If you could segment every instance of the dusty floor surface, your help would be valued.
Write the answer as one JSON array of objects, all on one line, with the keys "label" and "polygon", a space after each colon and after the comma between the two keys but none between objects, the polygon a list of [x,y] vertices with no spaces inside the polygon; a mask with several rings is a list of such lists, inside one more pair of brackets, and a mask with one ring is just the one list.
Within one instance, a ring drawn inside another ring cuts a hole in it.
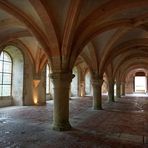
[{"label": "dusty floor surface", "polygon": [[52,121],[53,101],[48,101],[46,106],[35,106],[13,107],[6,107],[0,109],[0,148],[142,148],[140,147],[148,148],[148,96],[130,96],[122,97],[122,99],[118,99],[115,103],[108,103],[106,98],[107,97],[103,96],[103,110],[96,111],[92,110],[92,97],[74,98],[70,99],[70,122],[73,128],[71,131],[61,132],[54,131],[51,129]]}]

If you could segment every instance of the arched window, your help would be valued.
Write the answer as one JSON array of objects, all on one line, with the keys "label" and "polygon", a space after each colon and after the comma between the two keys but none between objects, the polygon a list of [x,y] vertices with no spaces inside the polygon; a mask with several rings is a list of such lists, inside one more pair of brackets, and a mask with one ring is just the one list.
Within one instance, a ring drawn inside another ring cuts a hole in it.
[{"label": "arched window", "polygon": [[11,58],[8,53],[3,51],[2,53],[1,51],[0,58],[0,96],[11,96],[12,79],[12,62]]}]

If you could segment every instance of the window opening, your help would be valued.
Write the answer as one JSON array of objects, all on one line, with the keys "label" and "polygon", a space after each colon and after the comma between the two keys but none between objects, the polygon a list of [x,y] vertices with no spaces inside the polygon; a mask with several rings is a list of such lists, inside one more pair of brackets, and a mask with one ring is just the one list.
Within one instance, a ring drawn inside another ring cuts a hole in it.
[{"label": "window opening", "polygon": [[12,62],[11,58],[8,53],[7,53],[3,51],[2,53],[1,51],[0,58],[0,96],[11,96],[11,95],[12,90],[11,92],[12,85]]}]

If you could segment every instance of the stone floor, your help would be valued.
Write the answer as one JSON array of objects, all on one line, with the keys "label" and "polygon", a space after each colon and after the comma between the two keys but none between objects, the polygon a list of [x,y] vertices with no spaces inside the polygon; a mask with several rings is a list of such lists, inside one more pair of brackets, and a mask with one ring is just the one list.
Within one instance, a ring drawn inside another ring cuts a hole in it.
[{"label": "stone floor", "polygon": [[70,99],[70,121],[73,128],[71,131],[59,132],[51,130],[52,119],[53,101],[48,101],[46,106],[36,106],[14,107],[6,107],[0,109],[0,148],[143,148],[148,148],[148,96],[127,96],[117,100],[115,103],[108,103],[106,97],[107,96],[103,96],[103,110],[95,111],[91,109],[92,103],[92,97],[74,98]]}]

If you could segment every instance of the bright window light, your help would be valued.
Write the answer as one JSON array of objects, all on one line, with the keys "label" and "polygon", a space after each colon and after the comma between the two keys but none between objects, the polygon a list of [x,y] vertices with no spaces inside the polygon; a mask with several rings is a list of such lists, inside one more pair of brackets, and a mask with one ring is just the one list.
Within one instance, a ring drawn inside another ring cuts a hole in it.
[{"label": "bright window light", "polygon": [[144,92],[145,94],[147,86],[147,85],[146,81],[147,83],[147,80],[145,76],[136,76],[135,79],[135,92]]},{"label": "bright window light", "polygon": [[11,58],[8,53],[5,52],[1,52],[0,57],[0,96],[11,96],[11,92],[12,78],[12,62]]}]

